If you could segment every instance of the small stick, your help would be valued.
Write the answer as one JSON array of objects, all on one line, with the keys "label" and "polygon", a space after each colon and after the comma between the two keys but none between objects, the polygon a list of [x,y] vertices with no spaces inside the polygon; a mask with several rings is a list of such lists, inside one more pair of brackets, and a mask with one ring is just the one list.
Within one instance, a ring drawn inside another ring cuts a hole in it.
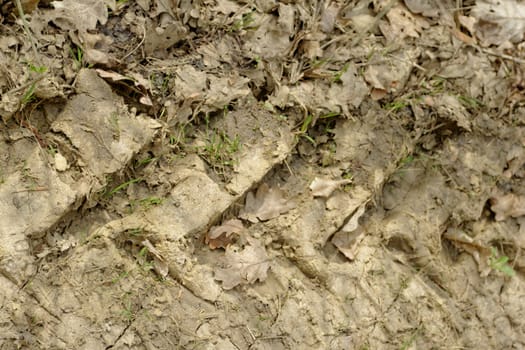
[{"label": "small stick", "polygon": [[137,46],[123,57],[122,56],[121,61],[123,61],[131,55],[141,47],[139,46],[142,46],[146,38],[146,29],[144,25],[143,26],[143,35],[142,39]]},{"label": "small stick", "polygon": [[488,49],[477,47],[483,52],[489,55],[495,56],[504,59],[512,61],[516,63],[523,64],[525,64],[525,60],[517,58],[513,56],[505,54],[500,54],[492,51]]},{"label": "small stick", "polygon": [[48,187],[44,187],[40,186],[41,187],[38,187],[30,189],[18,190],[11,193],[15,193],[30,192],[37,192],[44,191],[48,191],[49,189]]}]

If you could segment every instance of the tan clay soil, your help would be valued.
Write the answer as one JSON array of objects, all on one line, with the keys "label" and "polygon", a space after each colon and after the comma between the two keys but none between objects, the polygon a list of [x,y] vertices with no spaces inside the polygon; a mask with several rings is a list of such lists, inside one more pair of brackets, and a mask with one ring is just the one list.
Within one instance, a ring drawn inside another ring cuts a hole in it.
[{"label": "tan clay soil", "polygon": [[518,1],[358,0],[352,1],[112,0],[23,1],[0,1],[0,299],[0,349],[525,349],[525,192],[524,5]]}]

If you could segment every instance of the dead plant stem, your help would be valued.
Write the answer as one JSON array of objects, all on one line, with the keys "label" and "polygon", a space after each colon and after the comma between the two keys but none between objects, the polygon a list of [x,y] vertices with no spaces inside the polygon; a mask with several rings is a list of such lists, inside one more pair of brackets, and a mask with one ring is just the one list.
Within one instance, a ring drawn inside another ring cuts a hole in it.
[{"label": "dead plant stem", "polygon": [[22,21],[23,27],[25,32],[28,37],[35,56],[35,59],[40,66],[42,65],[40,60],[36,46],[34,42],[33,37],[30,31],[29,26],[25,18],[25,16],[23,8],[20,0],[15,0],[15,2],[19,16]]}]

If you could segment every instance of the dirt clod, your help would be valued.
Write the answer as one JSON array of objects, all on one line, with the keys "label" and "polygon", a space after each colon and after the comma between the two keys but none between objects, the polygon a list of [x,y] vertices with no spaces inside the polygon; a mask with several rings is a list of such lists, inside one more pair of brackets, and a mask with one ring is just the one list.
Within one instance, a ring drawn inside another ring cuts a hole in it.
[{"label": "dirt clod", "polygon": [[183,1],[45,0],[0,2],[0,349],[472,349],[525,349],[525,181],[525,129],[523,89],[524,5],[518,1],[387,0],[331,1]]}]

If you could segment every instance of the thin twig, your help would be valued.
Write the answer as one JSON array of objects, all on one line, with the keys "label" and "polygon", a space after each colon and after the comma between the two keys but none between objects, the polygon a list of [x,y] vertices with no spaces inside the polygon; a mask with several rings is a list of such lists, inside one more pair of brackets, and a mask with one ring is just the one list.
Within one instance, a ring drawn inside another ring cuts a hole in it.
[{"label": "thin twig", "polygon": [[140,48],[143,44],[146,38],[146,29],[144,25],[143,26],[143,36],[141,40],[137,46],[127,54],[123,57],[122,56],[121,61],[123,61],[131,55]]},{"label": "thin twig", "polygon": [[515,63],[524,64],[525,64],[525,60],[511,56],[510,55],[497,53],[485,48],[478,47],[481,51],[489,55],[490,55],[515,62]]},{"label": "thin twig", "polygon": [[388,57],[393,58],[391,59],[397,60],[401,62],[409,64],[414,67],[424,72],[428,71],[423,67],[416,63],[406,59],[389,54]]},{"label": "thin twig", "polygon": [[35,84],[44,78],[45,76],[44,74],[40,74],[38,77],[18,87],[8,91],[10,93],[15,93],[19,91],[24,90],[34,84]]},{"label": "thin twig", "polygon": [[26,189],[14,191],[12,193],[32,192],[48,191],[50,189],[46,187],[35,187],[37,188]]}]

